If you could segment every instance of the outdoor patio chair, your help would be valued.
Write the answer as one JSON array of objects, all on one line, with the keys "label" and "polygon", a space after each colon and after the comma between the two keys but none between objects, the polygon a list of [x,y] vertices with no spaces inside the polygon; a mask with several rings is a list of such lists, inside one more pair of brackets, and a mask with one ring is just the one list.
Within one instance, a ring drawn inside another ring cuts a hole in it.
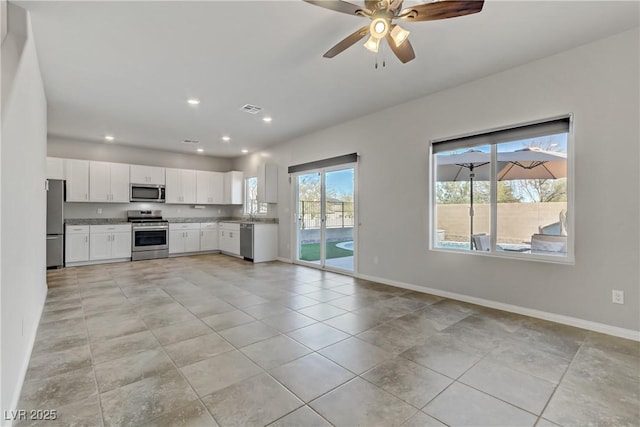
[{"label": "outdoor patio chair", "polygon": [[567,253],[567,236],[565,235],[533,234],[531,238],[531,251],[534,252],[538,251],[541,252],[546,252]]},{"label": "outdoor patio chair", "polygon": [[482,234],[473,234],[472,236],[475,248],[479,251],[490,251],[490,236],[485,233],[480,233]]},{"label": "outdoor patio chair", "polygon": [[567,236],[567,213],[565,209],[562,209],[559,214],[559,221],[545,226],[538,226],[538,234],[545,235]]}]

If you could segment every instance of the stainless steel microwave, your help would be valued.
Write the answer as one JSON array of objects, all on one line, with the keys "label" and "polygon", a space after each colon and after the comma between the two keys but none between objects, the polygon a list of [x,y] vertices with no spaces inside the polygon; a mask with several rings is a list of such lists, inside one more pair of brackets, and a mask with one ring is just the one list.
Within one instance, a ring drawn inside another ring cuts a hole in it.
[{"label": "stainless steel microwave", "polygon": [[130,189],[130,202],[150,202],[165,203],[165,186],[163,185],[135,184],[131,184]]}]

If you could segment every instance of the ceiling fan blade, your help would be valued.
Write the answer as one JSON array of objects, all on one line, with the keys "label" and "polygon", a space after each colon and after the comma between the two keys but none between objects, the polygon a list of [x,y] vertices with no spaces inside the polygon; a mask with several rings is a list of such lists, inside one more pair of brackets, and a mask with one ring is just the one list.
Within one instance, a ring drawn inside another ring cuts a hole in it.
[{"label": "ceiling fan blade", "polygon": [[480,12],[482,10],[484,1],[480,0],[458,1],[460,0],[443,0],[406,8],[401,11],[398,18],[410,22],[435,20],[451,18]]},{"label": "ceiling fan blade", "polygon": [[402,63],[407,63],[415,58],[415,53],[411,44],[407,38],[399,47],[396,46],[394,41],[390,34],[386,34],[386,39],[391,49],[398,58]]},{"label": "ceiling fan blade", "polygon": [[371,11],[374,11],[376,8],[378,1],[379,0],[365,0],[365,7]]},{"label": "ceiling fan blade", "polygon": [[361,16],[358,12],[365,10],[363,7],[345,1],[337,0],[304,0],[305,2],[325,8],[332,10],[357,16]]},{"label": "ceiling fan blade", "polygon": [[322,56],[328,58],[332,58],[345,50],[360,40],[364,37],[369,33],[369,26],[364,26],[341,41],[334,46]]}]

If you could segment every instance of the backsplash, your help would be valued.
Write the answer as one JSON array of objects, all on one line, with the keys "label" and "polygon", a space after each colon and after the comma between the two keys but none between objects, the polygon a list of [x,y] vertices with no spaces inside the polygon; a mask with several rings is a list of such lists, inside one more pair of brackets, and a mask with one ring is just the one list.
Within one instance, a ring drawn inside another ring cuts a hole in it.
[{"label": "backsplash", "polygon": [[[159,203],[136,202],[134,203],[80,203],[66,202],[64,205],[64,219],[75,219],[80,218],[84,219],[105,218],[126,218],[127,214],[127,210],[161,210],[163,218],[190,217],[230,217],[231,213],[235,211],[234,206],[220,205],[202,205],[201,209],[194,208],[194,205],[179,205]],[[97,213],[100,208],[101,213]]]}]

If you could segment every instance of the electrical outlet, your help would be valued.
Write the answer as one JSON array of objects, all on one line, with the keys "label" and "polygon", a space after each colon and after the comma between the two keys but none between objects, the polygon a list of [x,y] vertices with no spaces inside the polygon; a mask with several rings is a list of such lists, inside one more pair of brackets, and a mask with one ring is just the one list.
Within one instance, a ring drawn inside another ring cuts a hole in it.
[{"label": "electrical outlet", "polygon": [[102,214],[102,208],[98,208],[97,210],[97,214]]},{"label": "electrical outlet", "polygon": [[219,214],[221,214],[221,209],[218,209],[217,212]]},{"label": "electrical outlet", "polygon": [[612,290],[612,302],[618,304],[624,304],[624,291],[620,290]]},{"label": "electrical outlet", "polygon": [[377,255],[373,257],[373,263],[377,265],[378,263],[379,265],[379,258]]}]

